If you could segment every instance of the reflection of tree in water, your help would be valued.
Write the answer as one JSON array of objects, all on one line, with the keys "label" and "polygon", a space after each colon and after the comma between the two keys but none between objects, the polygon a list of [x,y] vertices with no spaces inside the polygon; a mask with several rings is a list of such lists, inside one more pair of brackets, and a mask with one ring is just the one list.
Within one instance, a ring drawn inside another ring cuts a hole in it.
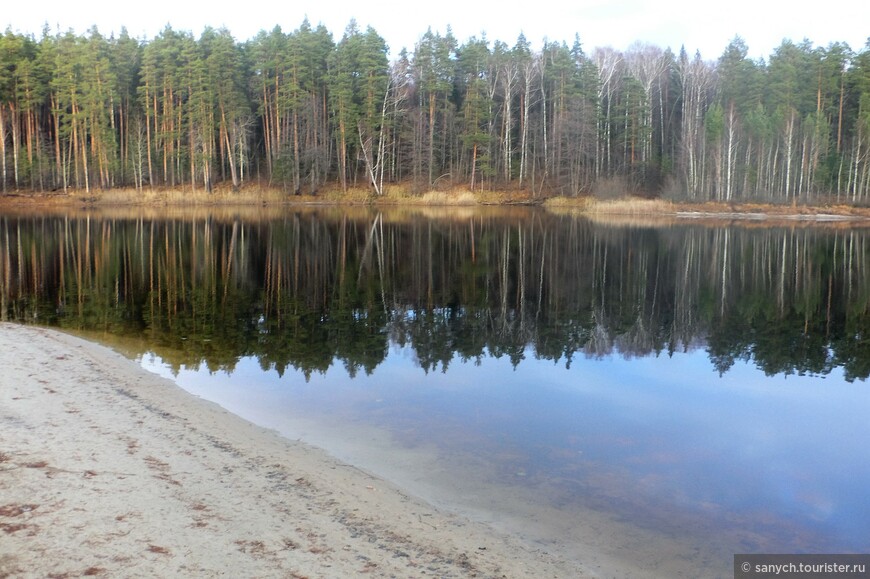
[{"label": "reflection of tree in water", "polygon": [[725,372],[738,360],[751,360],[766,373],[826,373],[842,365],[849,380],[869,375],[870,285],[866,272],[867,235],[856,230],[711,228],[609,228],[533,211],[515,217],[473,213],[462,218],[427,218],[405,214],[362,213],[355,215],[326,211],[298,213],[263,221],[206,218],[156,221],[140,219],[2,218],[0,233],[0,311],[5,318],[141,337],[173,365],[204,365],[212,370],[232,370],[241,356],[256,356],[264,369],[300,369],[307,377],[341,362],[350,374],[373,371],[386,357],[390,343],[412,348],[423,371],[445,371],[456,357],[464,361],[504,355],[516,366],[527,356],[570,363],[574,356],[642,356],[705,347],[718,372]]}]

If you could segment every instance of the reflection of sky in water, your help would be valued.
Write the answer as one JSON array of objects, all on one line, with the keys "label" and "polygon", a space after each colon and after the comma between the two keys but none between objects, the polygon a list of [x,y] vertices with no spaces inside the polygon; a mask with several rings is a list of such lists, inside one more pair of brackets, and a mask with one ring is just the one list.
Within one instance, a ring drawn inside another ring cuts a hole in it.
[{"label": "reflection of sky in water", "polygon": [[[486,464],[490,483],[526,485],[538,489],[540,498],[561,507],[575,503],[654,525],[681,525],[677,512],[707,519],[711,530],[723,525],[750,530],[766,539],[733,547],[733,552],[762,549],[794,551],[867,549],[870,544],[870,448],[870,392],[866,383],[846,383],[838,370],[824,379],[796,376],[767,378],[752,366],[738,363],[720,379],[702,350],[668,357],[575,359],[568,371],[563,364],[535,360],[531,351],[515,370],[506,357],[465,363],[454,360],[446,372],[423,373],[409,350],[395,348],[372,375],[350,378],[341,366],[305,381],[303,374],[290,370],[280,379],[275,371],[263,372],[256,360],[242,359],[232,375],[182,370],[175,379],[186,389],[265,426],[281,429],[281,420],[294,413],[324,422],[347,421],[387,428],[397,444],[411,448],[432,443],[453,460],[466,456],[465,464]],[[160,361],[146,358],[142,366],[167,374]]]}]

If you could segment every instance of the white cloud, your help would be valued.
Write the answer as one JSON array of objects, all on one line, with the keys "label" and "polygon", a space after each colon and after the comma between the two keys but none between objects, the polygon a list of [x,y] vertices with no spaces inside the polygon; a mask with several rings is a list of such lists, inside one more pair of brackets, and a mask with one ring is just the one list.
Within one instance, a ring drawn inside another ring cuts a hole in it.
[{"label": "white cloud", "polygon": [[338,38],[352,17],[364,27],[371,24],[397,53],[402,46],[410,49],[429,26],[444,34],[449,23],[460,42],[485,31],[488,39],[514,44],[521,31],[536,48],[546,39],[571,43],[576,32],[587,50],[604,45],[624,50],[635,41],[649,42],[678,51],[683,44],[690,53],[698,49],[706,59],[716,59],[736,34],[745,38],[752,56],[766,57],[785,37],[797,41],[806,37],[822,47],[833,41],[845,41],[854,49],[862,49],[869,31],[870,7],[862,0],[834,0],[826,4],[824,12],[802,10],[792,4],[739,0],[717,7],[684,0],[654,3],[649,0],[563,2],[559,0],[541,0],[531,3],[510,0],[497,4],[452,0],[420,5],[342,0],[316,4],[274,3],[263,0],[249,0],[240,8],[239,3],[220,0],[207,5],[164,0],[119,3],[102,0],[84,2],[45,0],[38,11],[24,3],[11,3],[0,16],[0,25],[39,36],[44,22],[55,28],[83,33],[95,23],[104,34],[116,33],[125,25],[132,36],[152,38],[169,22],[176,29],[189,30],[198,35],[205,26],[227,26],[239,41],[252,37],[260,30],[270,30],[278,23],[286,32],[298,28],[306,14],[313,25],[322,23]]}]

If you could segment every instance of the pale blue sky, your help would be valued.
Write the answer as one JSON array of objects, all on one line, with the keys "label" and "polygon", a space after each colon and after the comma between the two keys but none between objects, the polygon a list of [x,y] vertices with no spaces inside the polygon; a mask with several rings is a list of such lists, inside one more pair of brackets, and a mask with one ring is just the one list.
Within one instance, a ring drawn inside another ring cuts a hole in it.
[{"label": "pale blue sky", "polygon": [[312,24],[322,23],[338,38],[352,17],[363,27],[371,24],[397,53],[402,46],[410,49],[429,26],[442,34],[449,23],[460,42],[485,31],[488,39],[514,44],[521,31],[537,49],[544,38],[571,43],[577,32],[587,52],[597,46],[612,46],[622,51],[635,41],[648,42],[677,52],[682,45],[692,54],[699,49],[704,59],[716,59],[735,34],[745,38],[752,57],[767,57],[785,37],[797,42],[805,38],[822,47],[834,41],[846,41],[855,51],[863,48],[870,33],[870,4],[864,0],[832,0],[811,9],[802,3],[736,0],[720,3],[700,3],[688,0],[653,2],[649,0],[539,0],[531,2],[508,0],[499,3],[452,0],[412,3],[336,0],[309,3],[250,0],[242,3],[219,0],[209,3],[154,0],[139,2],[45,0],[38,3],[8,2],[0,15],[0,27],[39,35],[46,21],[52,30],[84,32],[94,23],[106,36],[126,26],[132,36],[152,38],[169,22],[176,29],[192,31],[197,37],[206,25],[227,27],[238,40],[246,40],[262,29],[268,30],[279,24],[286,32],[296,29],[307,14]]}]

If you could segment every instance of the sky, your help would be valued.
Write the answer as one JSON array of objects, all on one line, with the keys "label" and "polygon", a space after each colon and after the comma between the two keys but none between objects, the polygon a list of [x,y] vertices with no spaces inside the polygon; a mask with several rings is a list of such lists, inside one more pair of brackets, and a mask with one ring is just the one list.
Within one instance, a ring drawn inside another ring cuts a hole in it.
[{"label": "sky", "polygon": [[411,50],[428,28],[443,35],[450,25],[459,42],[485,34],[489,42],[500,40],[512,47],[522,32],[535,50],[540,48],[544,40],[572,43],[577,34],[585,51],[607,46],[626,51],[635,42],[647,43],[678,52],[682,46],[692,55],[698,50],[704,59],[716,60],[735,36],[743,37],[752,58],[767,58],[785,38],[797,42],[808,39],[816,46],[826,46],[832,42],[846,42],[855,51],[863,49],[870,35],[870,3],[865,0],[829,0],[821,5],[765,0],[730,0],[726,2],[699,2],[692,0],[567,0],[499,1],[440,0],[418,3],[377,0],[331,0],[316,2],[249,0],[241,3],[219,0],[207,3],[172,0],[125,1],[107,0],[46,0],[39,2],[8,2],[0,14],[0,27],[39,37],[46,22],[52,32],[72,30],[81,35],[95,24],[103,35],[117,34],[124,26],[133,37],[151,39],[167,25],[199,35],[206,26],[227,27],[238,41],[244,41],[279,24],[286,33],[297,29],[307,15],[312,25],[323,24],[338,40],[353,17],[363,29],[371,25],[387,42],[394,57],[403,46]]}]

